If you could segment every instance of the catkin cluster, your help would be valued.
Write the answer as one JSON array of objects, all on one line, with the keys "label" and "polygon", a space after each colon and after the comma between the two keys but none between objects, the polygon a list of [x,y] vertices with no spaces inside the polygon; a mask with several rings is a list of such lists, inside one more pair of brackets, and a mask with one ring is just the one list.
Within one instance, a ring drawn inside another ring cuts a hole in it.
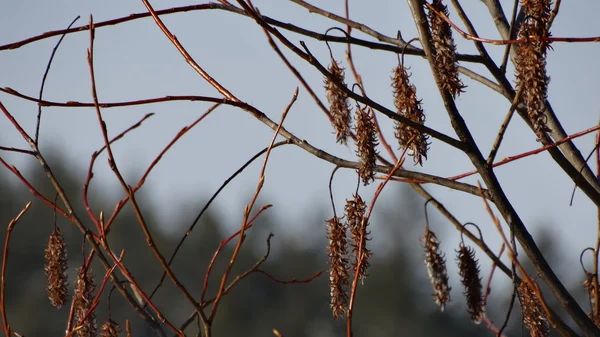
[{"label": "catkin cluster", "polygon": [[[392,79],[392,86],[394,98],[394,104],[399,115],[403,116],[420,125],[424,125],[425,119],[425,115],[421,105],[421,100],[417,99],[415,86],[411,84],[409,80],[410,76],[407,70],[404,66],[399,66],[394,69],[394,73]],[[413,127],[401,122],[395,122],[395,134],[401,149],[407,149],[407,153],[413,157],[415,164],[422,165],[423,158],[427,159],[427,153],[429,145],[428,140],[428,135]]]},{"label": "catkin cluster", "polygon": [[522,0],[521,6],[526,16],[526,20],[521,27],[518,36],[519,40],[526,41],[517,46],[515,70],[516,75],[517,87],[523,87],[522,100],[527,109],[529,119],[533,126],[537,136],[541,139],[546,132],[550,131],[546,124],[546,118],[544,112],[549,80],[546,69],[546,59],[547,51],[550,46],[548,42],[542,39],[549,36],[548,26],[550,15],[550,0]]},{"label": "catkin cluster", "polygon": [[334,318],[341,317],[345,311],[348,301],[348,297],[346,289],[348,285],[349,275],[347,253],[347,241],[346,237],[347,233],[346,226],[335,217],[327,221],[329,242],[328,246],[330,262],[329,278],[331,306]]},{"label": "catkin cluster", "polygon": [[78,337],[92,337],[97,335],[97,326],[95,314],[93,311],[85,319],[85,316],[91,307],[94,296],[93,293],[95,289],[95,285],[92,272],[90,268],[81,267],[75,283],[75,301],[74,305],[75,315],[75,321],[79,324],[81,324],[81,328],[77,331]]},{"label": "catkin cluster", "polygon": [[376,147],[378,144],[377,135],[372,114],[372,110],[366,110],[358,105],[357,104],[356,111],[356,126],[355,126],[357,154],[360,160],[359,175],[364,185],[367,185],[374,180],[375,173],[374,169],[376,165],[377,153]]},{"label": "catkin cluster", "polygon": [[430,26],[432,39],[434,64],[439,76],[440,82],[442,89],[447,91],[454,97],[459,96],[465,87],[459,78],[458,73],[458,65],[456,57],[456,46],[452,34],[451,26],[439,16],[437,12],[442,13],[447,17],[449,16],[448,7],[440,0],[433,0],[431,5],[435,10],[429,10],[428,15]]},{"label": "catkin cluster", "polygon": [[527,282],[522,281],[518,289],[518,297],[523,317],[523,322],[529,331],[532,337],[545,337],[549,336],[550,330],[549,324],[545,312],[536,296]]},{"label": "catkin cluster", "polygon": [[57,226],[49,238],[48,245],[45,251],[45,264],[44,269],[47,282],[47,290],[50,302],[55,307],[60,309],[66,302],[68,294],[67,285],[68,287],[68,281],[66,272],[68,268],[67,247],[62,234],[59,228]]},{"label": "catkin cluster", "polygon": [[428,273],[428,277],[432,285],[434,291],[433,298],[443,312],[445,306],[450,300],[450,292],[451,288],[448,285],[448,277],[445,258],[439,249],[439,242],[435,234],[427,228],[425,235],[422,239],[424,243],[425,253],[425,262]]},{"label": "catkin cluster", "polygon": [[326,96],[330,106],[330,113],[333,119],[332,123],[336,134],[336,141],[343,144],[346,144],[351,130],[351,113],[347,95],[341,88],[337,86],[335,82],[339,83],[345,87],[345,76],[344,69],[332,57],[332,62],[328,68],[334,81],[330,77],[326,77],[325,82],[325,86]]}]

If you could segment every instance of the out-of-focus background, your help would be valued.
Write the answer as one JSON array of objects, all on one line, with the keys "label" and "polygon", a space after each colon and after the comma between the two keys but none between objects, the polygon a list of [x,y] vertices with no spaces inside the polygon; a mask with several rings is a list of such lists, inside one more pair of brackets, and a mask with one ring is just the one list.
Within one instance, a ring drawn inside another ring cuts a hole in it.
[{"label": "out-of-focus background", "polygon": [[[423,199],[401,184],[390,184],[383,193],[371,222],[373,259],[371,273],[359,291],[356,315],[356,336],[486,334],[485,328],[469,323],[455,266],[450,268],[454,302],[441,314],[431,300],[419,239],[423,232]],[[273,132],[243,111],[221,106],[167,153],[141,190],[139,200],[162,249],[169,254],[211,194],[243,163],[269,143]],[[236,271],[244,270],[264,254],[268,232],[276,233],[267,270],[281,279],[304,278],[327,268],[325,220],[332,216],[327,185],[333,166],[289,145],[273,151],[260,203],[274,204],[251,231]],[[298,83],[269,46],[261,29],[250,19],[213,9],[163,16],[165,22],[199,64],[233,93],[278,120]],[[569,206],[573,184],[544,153],[496,169],[502,186],[564,283],[580,292],[584,272],[577,266],[581,249],[594,244],[596,233],[596,208],[577,191],[573,205]],[[150,18],[97,29],[95,44],[95,61],[99,100],[103,103],[174,95],[219,95],[187,65]],[[274,327],[287,336],[342,336],[343,324],[330,319],[326,274],[310,284],[281,286],[254,274],[226,299],[217,319],[216,336],[269,335]],[[55,311],[44,298],[43,250],[52,228],[52,213],[36,199],[32,210],[15,229],[7,272],[7,313],[12,327],[27,336],[59,335],[64,331],[65,311]],[[171,102],[152,105],[102,110],[112,137],[153,111],[156,115],[114,146],[116,161],[129,184],[135,184],[147,166],[179,131],[210,107],[202,102]],[[550,100],[569,134],[598,124],[600,68],[595,64],[599,54],[597,44],[554,44],[548,58]],[[79,211],[83,214],[81,192],[92,153],[104,143],[93,108],[43,108],[40,146]],[[174,265],[186,285],[198,295],[207,263],[220,241],[240,227],[244,208],[256,187],[261,161],[257,161],[223,191],[184,247]],[[0,46],[66,26],[78,15],[82,16],[75,26],[86,24],[90,13],[97,22],[146,11],[141,2],[106,1],[101,3],[29,0],[0,4]],[[53,101],[92,101],[86,57],[90,34],[82,32],[68,35],[58,51],[47,80],[44,98]],[[0,50],[0,85],[36,97],[47,61],[58,36],[11,50]],[[482,86],[463,77],[468,87],[457,103],[483,152],[488,151],[510,103]],[[329,122],[303,89],[285,124],[290,131],[318,147],[343,158],[354,159],[354,149],[337,145]],[[119,218],[110,239],[114,247],[127,247],[126,259],[143,286],[152,288],[161,274],[129,208]],[[417,35],[406,3],[396,1],[350,2],[351,17],[391,37],[401,30],[405,40]],[[394,54],[353,47],[354,57],[370,97],[392,108],[390,77],[397,60]],[[478,223],[488,244],[497,251],[501,242],[478,198],[430,185],[425,187],[461,221]],[[564,3],[552,31],[554,36],[596,36],[600,30],[600,22],[594,18],[600,5],[592,0]],[[427,114],[427,126],[453,134],[425,60],[409,57],[407,63]],[[255,1],[263,14],[322,33],[329,27],[341,26],[285,1]],[[124,194],[103,156],[97,162],[91,187],[94,212],[109,212]],[[426,162],[415,170],[449,177],[472,169],[467,157],[434,140]],[[0,223],[7,223],[32,196],[6,168],[0,168]],[[510,125],[498,159],[540,147],[533,133],[516,117]],[[14,165],[50,199],[55,196],[36,160],[21,154],[1,151],[2,158]],[[34,133],[37,105],[0,92],[0,100],[28,132]],[[505,277],[497,274],[492,285],[489,315],[500,326],[512,291]],[[184,321],[191,310],[167,281],[158,295],[163,307],[176,322]],[[433,210],[429,217],[450,263],[461,237]],[[338,212],[356,188],[356,175],[349,169],[337,173],[333,185]],[[478,2],[464,5],[482,37],[498,37],[484,5]],[[69,240],[71,272],[81,263],[80,233],[60,217],[58,223]],[[28,147],[7,118],[0,118],[0,145],[24,148]],[[321,75],[290,53],[285,53],[324,100]],[[325,44],[291,33],[285,33],[294,43],[303,40],[323,64],[329,61]],[[126,304],[115,295],[113,316],[135,320],[134,333],[146,333]],[[343,16],[343,1],[317,1],[313,3]],[[594,137],[590,135],[574,141],[584,153],[593,149]],[[186,1],[153,1],[155,9],[189,5]],[[456,36],[460,53],[476,53],[472,44]],[[380,116],[381,126],[393,145],[393,124]],[[331,45],[337,60],[344,60],[344,45]],[[492,56],[499,61],[505,48],[489,46]],[[374,185],[359,190],[366,200],[372,199]],[[482,274],[486,282],[491,265],[482,258]],[[513,317],[512,335],[520,328]],[[477,175],[462,181],[476,184]],[[104,271],[96,265],[96,276],[101,277]],[[221,262],[232,252],[227,247]],[[481,67],[463,64],[483,73]],[[513,2],[505,3],[507,13]]]}]

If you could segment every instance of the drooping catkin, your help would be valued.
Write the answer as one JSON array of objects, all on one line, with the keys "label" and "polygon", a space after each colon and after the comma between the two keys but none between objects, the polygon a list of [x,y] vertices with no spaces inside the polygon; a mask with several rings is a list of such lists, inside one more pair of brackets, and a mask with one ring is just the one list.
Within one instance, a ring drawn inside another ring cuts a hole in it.
[{"label": "drooping catkin", "polygon": [[367,275],[367,271],[370,266],[370,260],[372,253],[367,247],[367,243],[370,239],[369,237],[370,233],[367,230],[368,223],[363,223],[365,219],[365,213],[367,209],[367,205],[358,194],[355,194],[353,200],[346,200],[345,215],[348,227],[350,231],[352,252],[354,257],[354,268],[352,269],[354,272],[359,261],[360,254],[362,254],[362,259],[357,278],[363,282]]},{"label": "drooping catkin", "polygon": [[337,82],[346,87],[345,80],[345,75],[344,68],[340,67],[339,63],[332,58],[332,62],[328,68],[331,75],[336,81],[332,81],[329,77],[325,77],[325,84],[326,96],[330,106],[330,113],[333,119],[332,123],[336,134],[336,141],[346,145],[351,129],[351,112],[347,94],[334,83]]},{"label": "drooping catkin", "polygon": [[545,101],[547,97],[548,84],[550,79],[547,73],[546,66],[547,64],[546,59],[547,51],[550,47],[549,43],[540,39],[551,35],[546,31],[550,16],[550,7],[551,1],[547,0],[522,0],[521,4],[526,17],[526,19],[519,30],[518,39],[526,41],[517,46],[515,69],[517,87],[523,87],[522,100],[527,109],[528,116],[539,139],[550,130],[546,125],[545,108]]},{"label": "drooping catkin", "polygon": [[74,305],[75,311],[75,320],[79,325],[81,322],[81,328],[77,331],[78,337],[93,337],[97,335],[97,324],[95,314],[93,311],[82,323],[81,321],[91,307],[94,296],[93,293],[95,289],[95,285],[92,272],[90,267],[87,268],[81,267],[75,282],[75,301]]},{"label": "drooping catkin", "polygon": [[101,327],[101,334],[100,332],[101,337],[116,337],[121,333],[121,329],[119,325],[111,319],[109,319],[109,320],[103,323]]},{"label": "drooping catkin", "polygon": [[485,303],[483,294],[479,268],[477,259],[475,257],[475,251],[471,248],[461,243],[457,252],[457,257],[459,269],[459,273],[461,277],[461,281],[464,286],[465,290],[464,294],[467,302],[467,310],[473,322],[478,324],[483,320],[485,313]]},{"label": "drooping catkin", "polygon": [[67,287],[68,285],[67,271],[68,267],[67,248],[64,238],[59,228],[56,226],[49,238],[48,245],[45,251],[45,264],[44,269],[47,282],[47,291],[50,302],[55,307],[60,309],[66,302],[68,293]]},{"label": "drooping catkin", "polygon": [[451,26],[438,15],[436,11],[444,14],[447,17],[449,17],[449,12],[447,6],[440,0],[433,0],[431,5],[437,11],[429,9],[428,14],[432,38],[433,48],[434,64],[439,76],[442,88],[450,93],[454,98],[462,93],[465,86],[461,81],[458,74],[458,65],[456,55],[456,45],[453,38]]},{"label": "drooping catkin", "polygon": [[330,269],[329,276],[331,307],[334,318],[340,318],[345,312],[348,301],[347,287],[349,283],[349,269],[347,255],[347,243],[346,234],[347,230],[345,224],[340,222],[339,218],[335,217],[327,221],[328,229],[328,237],[329,241],[328,248],[330,261],[329,264]]},{"label": "drooping catkin", "polygon": [[425,234],[422,240],[424,241],[425,255],[425,262],[428,273],[428,277],[431,282],[434,291],[433,298],[443,312],[445,306],[450,300],[450,292],[451,288],[448,285],[448,277],[445,258],[443,254],[439,250],[439,242],[435,234],[427,228]]},{"label": "drooping catkin", "polygon": [[358,105],[357,106],[355,111],[356,115],[356,123],[355,127],[356,137],[356,144],[357,148],[356,153],[360,159],[359,174],[364,185],[367,185],[374,180],[375,173],[374,169],[376,165],[377,153],[376,147],[378,144],[377,135],[373,119],[372,110],[371,113]]},{"label": "drooping catkin", "polygon": [[[421,105],[421,100],[417,99],[415,86],[410,83],[408,71],[404,66],[399,66],[394,69],[394,74],[392,78],[392,85],[394,97],[394,103],[398,114],[420,125],[424,125],[425,119],[425,115]],[[423,158],[427,159],[427,153],[429,145],[428,140],[428,135],[407,124],[400,122],[395,122],[395,135],[399,143],[401,149],[407,149],[407,153],[412,156],[415,164],[422,165]]]},{"label": "drooping catkin", "polygon": [[518,297],[523,317],[523,322],[529,331],[532,337],[545,337],[549,336],[550,329],[546,314],[542,306],[536,296],[527,282],[523,281],[519,286],[518,291]]}]

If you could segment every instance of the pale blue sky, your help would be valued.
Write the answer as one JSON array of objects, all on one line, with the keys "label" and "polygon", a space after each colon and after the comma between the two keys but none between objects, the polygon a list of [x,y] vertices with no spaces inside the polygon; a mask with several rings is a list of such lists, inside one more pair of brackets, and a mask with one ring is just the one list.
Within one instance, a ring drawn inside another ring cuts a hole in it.
[{"label": "pale blue sky", "polygon": [[[277,121],[299,83],[270,48],[261,29],[252,20],[230,13],[211,10],[163,16],[163,20],[201,66],[242,100],[252,104]],[[244,111],[222,106],[175,145],[151,175],[143,190],[153,195],[152,203],[144,207],[156,207],[166,225],[170,217],[182,210],[174,200],[185,198],[191,203],[212,194],[226,178],[272,139],[272,131]],[[219,95],[188,66],[151,19],[143,19],[97,30],[95,44],[95,61],[99,100],[103,103],[173,95]],[[572,207],[568,206],[573,184],[545,152],[497,169],[502,186],[531,231],[551,230],[560,236],[565,259],[576,264],[581,249],[595,243],[596,209],[579,191]],[[269,164],[262,200],[276,206],[270,211],[282,218],[288,233],[301,238],[319,226],[302,224],[316,205],[330,209],[327,183],[333,166],[293,147],[275,150]],[[594,126],[598,122],[600,77],[598,44],[582,44],[554,44],[548,58],[551,101],[568,134]],[[151,111],[157,114],[115,147],[117,162],[133,185],[141,172],[182,127],[190,123],[210,106],[200,102],[173,102],[161,104],[102,110],[111,135],[115,135]],[[0,45],[64,27],[79,14],[78,26],[86,23],[92,13],[96,22],[145,11],[142,1],[36,1],[22,0],[0,4]],[[42,150],[58,146],[69,159],[74,171],[83,182],[91,153],[103,144],[94,109],[45,108],[41,134]],[[56,56],[46,85],[45,98],[54,101],[91,101],[89,74],[86,61],[89,33],[68,34]],[[0,53],[0,85],[36,97],[47,60],[58,36]],[[481,85],[463,77],[468,89],[456,102],[483,151],[488,152],[510,103]],[[302,88],[299,99],[285,122],[287,129],[318,147],[343,158],[354,159],[353,150],[336,144],[330,123]],[[406,39],[415,36],[415,27],[404,1],[351,2],[352,18],[393,37],[399,29]],[[354,47],[354,57],[371,98],[393,108],[389,81],[391,69],[396,65],[396,55]],[[600,36],[600,3],[590,0],[564,1],[552,31],[554,36]],[[427,189],[461,220],[479,223],[487,239],[497,251],[499,242],[480,200],[472,196],[427,185]],[[425,60],[409,57],[414,82],[426,110],[428,127],[453,134]],[[253,165],[221,194],[214,207],[229,221],[229,230],[239,227],[244,206],[257,181],[260,164]],[[264,14],[320,32],[332,26],[340,26],[291,3],[279,0],[258,0],[253,2]],[[434,140],[422,171],[448,177],[472,169],[465,155]],[[499,154],[499,159],[539,147],[534,135],[519,118],[514,118]],[[0,99],[28,131],[33,133],[37,106],[0,92]],[[474,0],[464,5],[482,37],[498,38],[484,5]],[[106,188],[119,198],[123,193],[102,156],[96,167],[93,189]],[[339,210],[355,188],[355,174],[345,169],[335,179],[335,193]],[[0,145],[26,148],[25,143],[5,118],[0,118]],[[290,53],[286,53],[324,100],[321,75]],[[324,43],[285,32],[293,43],[303,39],[323,64],[329,61]],[[385,246],[393,243],[378,227],[376,214],[373,220],[374,252],[385,252]],[[34,162],[17,154],[2,152],[2,157],[21,168]],[[390,206],[398,205],[396,185],[382,194],[381,203]],[[342,0],[312,2],[343,15]],[[152,1],[155,10],[191,4],[187,1]],[[575,141],[584,154],[593,147],[593,134]],[[379,117],[389,141],[394,144],[392,125],[384,116]],[[475,53],[471,43],[455,36],[461,53]],[[449,253],[459,239],[455,232],[443,241]],[[448,225],[435,215],[433,228],[441,233]],[[489,46],[490,53],[498,60],[505,48]],[[344,59],[344,46],[333,47],[337,59]],[[374,187],[362,189],[364,198],[370,200]],[[475,176],[463,180],[475,184]],[[357,31],[354,36],[370,39]],[[513,1],[503,1],[509,8]]]}]

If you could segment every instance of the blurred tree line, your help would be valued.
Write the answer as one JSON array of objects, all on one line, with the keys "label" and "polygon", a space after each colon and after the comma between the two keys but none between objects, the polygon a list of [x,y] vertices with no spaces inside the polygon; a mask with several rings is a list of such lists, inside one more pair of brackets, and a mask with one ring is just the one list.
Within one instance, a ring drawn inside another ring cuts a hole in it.
[{"label": "blurred tree line", "polygon": [[[327,209],[316,209],[312,213],[312,217],[292,224],[322,231],[321,239],[304,244],[277,232],[283,230],[267,211],[249,232],[231,276],[244,272],[265,254],[267,234],[274,232],[270,257],[262,268],[280,280],[305,279],[319,271],[324,273],[309,284],[278,284],[257,273],[253,274],[239,284],[224,299],[217,314],[213,331],[214,336],[273,336],[272,329],[277,329],[286,337],[322,337],[345,336],[344,322],[332,320],[329,305],[325,221]],[[378,256],[376,248],[367,280],[359,289],[355,314],[355,336],[494,336],[485,326],[472,324],[465,311],[461,287],[454,286],[453,293],[454,304],[441,314],[429,296],[431,292],[421,254],[414,242],[407,243],[404,236],[398,235],[397,242],[384,257]],[[44,273],[44,250],[53,227],[53,211],[34,197],[8,170],[2,169],[0,176],[0,223],[4,224],[0,236],[4,243],[6,225],[21,209],[27,201],[33,200],[32,208],[16,226],[11,237],[6,282],[7,315],[12,329],[26,336],[64,336],[68,307],[58,310],[52,307],[47,298]],[[219,243],[232,233],[225,233],[219,219],[209,210],[185,243],[173,264],[173,270],[193,295],[199,298],[207,266]],[[131,208],[127,205],[114,224],[108,237],[112,249],[117,253],[125,248],[125,262],[143,289],[149,293],[157,284],[163,271],[148,246]],[[171,219],[170,224],[158,223],[153,208],[142,206],[150,197],[141,189],[139,199],[159,249],[168,257],[204,202],[174,201],[182,210],[180,218]],[[189,317],[192,308],[167,278],[153,300],[177,327]],[[81,200],[84,176],[75,176],[67,161],[55,156],[47,156],[53,170],[83,219],[85,215]],[[388,211],[389,226],[418,227],[414,222],[423,223],[422,212],[414,212],[423,202],[404,189],[401,207]],[[69,276],[71,292],[77,269],[82,263],[82,235],[73,225],[59,216],[57,222],[66,238],[69,251]],[[153,336],[152,332],[115,291],[111,299],[111,318],[124,327],[126,319],[131,321],[133,336]],[[512,290],[508,283],[505,289],[495,288],[488,305],[488,312],[498,327],[503,323]],[[30,168],[20,168],[25,177],[49,199],[54,199],[54,192],[38,164],[32,161]],[[91,202],[94,210],[103,210],[108,215],[114,207],[115,201],[103,193],[98,181],[93,181]],[[207,298],[211,298],[235,244],[226,246],[214,268]],[[108,319],[107,296],[112,286],[108,286],[96,315],[99,325]],[[528,334],[514,317],[505,333],[508,337]],[[98,286],[106,272],[99,264],[92,264]],[[195,336],[199,326],[195,322],[186,329],[187,336]],[[179,235],[169,236],[162,229],[166,226],[177,228]],[[551,264],[560,264],[560,254],[553,253]],[[454,252],[446,252],[448,263],[454,263]],[[517,303],[512,315],[521,315]],[[582,286],[575,284],[578,293],[583,296]],[[552,245],[549,237],[544,246],[549,249]],[[480,255],[481,263],[489,263]],[[482,275],[484,284],[488,275]],[[499,273],[496,277],[507,278]]]}]

